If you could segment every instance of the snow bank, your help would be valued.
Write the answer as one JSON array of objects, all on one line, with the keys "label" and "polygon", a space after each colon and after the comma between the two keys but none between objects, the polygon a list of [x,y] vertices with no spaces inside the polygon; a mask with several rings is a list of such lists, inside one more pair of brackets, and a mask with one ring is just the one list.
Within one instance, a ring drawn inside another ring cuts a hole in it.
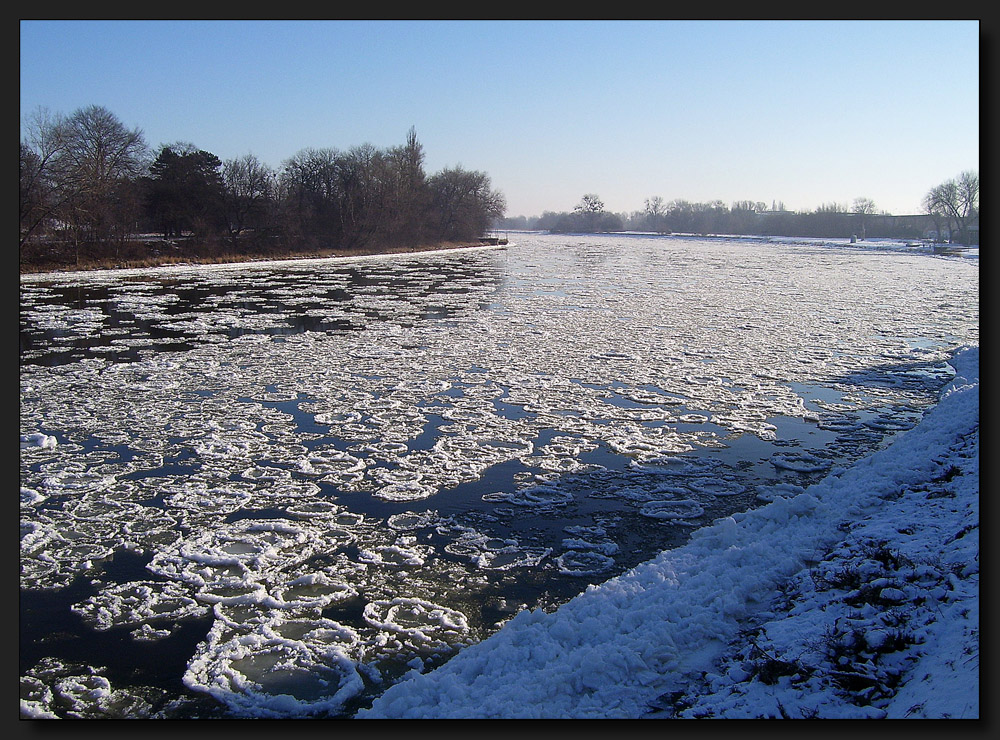
[{"label": "snow bank", "polygon": [[[978,518],[979,349],[975,347],[958,352],[952,361],[957,376],[917,427],[897,437],[894,443],[848,469],[834,469],[823,481],[792,497],[778,499],[759,509],[725,518],[695,533],[686,546],[665,553],[621,576],[586,591],[551,614],[538,610],[524,610],[487,640],[467,648],[436,671],[414,675],[388,689],[360,718],[630,718],[649,716],[659,697],[686,692],[694,682],[714,670],[743,630],[772,616],[778,587],[823,558],[845,537],[845,526],[891,505],[908,505],[916,518],[926,498],[899,496],[939,476],[958,440],[975,438],[975,474],[965,486],[949,492]],[[954,683],[957,667],[933,650],[954,651],[957,633],[945,621],[924,633],[924,648],[913,652],[907,674],[888,708],[848,716],[903,716],[916,705],[928,716],[948,716],[954,709],[948,699],[964,702],[964,711],[978,714],[978,704],[968,705],[968,681]],[[978,621],[978,567],[961,617]],[[961,686],[966,697],[934,693],[948,681]],[[962,556],[978,560],[978,537],[969,540],[975,550]],[[978,667],[964,673],[978,686]],[[733,671],[730,682],[746,678]],[[942,543],[928,542],[930,551]]]}]

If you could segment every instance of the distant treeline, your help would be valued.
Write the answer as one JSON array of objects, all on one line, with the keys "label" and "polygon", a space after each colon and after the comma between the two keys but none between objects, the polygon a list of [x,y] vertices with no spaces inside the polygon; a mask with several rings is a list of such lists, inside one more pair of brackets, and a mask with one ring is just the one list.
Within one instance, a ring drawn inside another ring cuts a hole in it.
[{"label": "distant treeline", "polygon": [[250,154],[226,161],[189,143],[165,144],[151,151],[139,129],[129,129],[112,113],[101,106],[89,106],[64,117],[39,109],[29,118],[26,137],[20,143],[20,242],[22,254],[66,250],[111,253],[140,241],[140,235],[158,234],[206,251],[263,253],[416,248],[433,244],[476,241],[505,213],[505,196],[493,189],[488,175],[457,166],[429,175],[424,170],[424,150],[412,128],[404,144],[382,150],[366,143],[349,149],[307,148],[273,169]]},{"label": "distant treeline", "polygon": [[274,170],[251,153],[226,161],[185,141],[150,149],[140,129],[128,129],[113,113],[95,104],[63,117],[40,109],[29,116],[20,148],[19,231],[21,265],[41,265],[108,260],[137,262],[149,257],[202,258],[328,252],[395,251],[454,243],[473,243],[493,228],[592,233],[630,230],[669,233],[923,239],[978,244],[979,174],[969,171],[928,191],[923,214],[897,217],[877,210],[872,200],[858,197],[850,207],[830,203],[805,214],[787,211],[780,204],[742,201],[727,206],[720,201],[697,203],[647,198],[644,210],[626,214],[609,213],[597,195],[587,193],[573,211],[504,219],[505,199],[486,174],[457,166],[429,175],[424,171],[424,151],[411,127],[404,144],[382,150],[366,143],[346,150],[331,148],[304,148]]},{"label": "distant treeline", "polygon": [[584,233],[630,231],[689,234],[716,234],[865,239],[870,238],[926,239],[967,244],[978,244],[979,185],[978,176],[975,172],[964,172],[957,177],[931,189],[924,198],[924,213],[898,216],[879,210],[871,199],[858,198],[849,206],[832,203],[821,205],[815,211],[791,212],[780,203],[767,204],[757,201],[738,201],[729,206],[718,200],[706,203],[694,203],[682,200],[667,202],[658,197],[647,199],[644,210],[627,213],[608,213],[597,194],[586,194],[572,212],[547,212],[535,217],[507,217],[499,221],[498,228],[540,230],[558,233]]}]

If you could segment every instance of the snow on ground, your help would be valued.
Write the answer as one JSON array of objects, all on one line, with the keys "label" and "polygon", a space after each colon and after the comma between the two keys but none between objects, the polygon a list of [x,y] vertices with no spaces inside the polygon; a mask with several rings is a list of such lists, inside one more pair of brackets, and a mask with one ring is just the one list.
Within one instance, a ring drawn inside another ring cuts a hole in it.
[{"label": "snow on ground", "polygon": [[489,639],[465,649],[439,669],[398,682],[358,716],[365,718],[668,718],[672,717],[979,718],[979,349],[972,346],[954,356],[955,378],[920,424],[848,470],[840,468],[804,492],[719,521],[695,533],[689,543],[587,591],[550,614],[539,609],[521,612]]}]

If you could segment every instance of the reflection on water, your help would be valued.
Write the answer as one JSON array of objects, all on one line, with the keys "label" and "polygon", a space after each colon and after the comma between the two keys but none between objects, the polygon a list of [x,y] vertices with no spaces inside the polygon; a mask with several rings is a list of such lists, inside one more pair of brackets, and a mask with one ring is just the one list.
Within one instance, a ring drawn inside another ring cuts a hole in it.
[{"label": "reflection on water", "polygon": [[978,343],[978,266],[925,256],[650,237],[531,237],[515,247],[393,257],[166,269],[21,279],[21,704],[37,716],[349,716],[410,669],[429,670],[525,608],[554,608],[583,590],[680,543],[699,525],[792,494],[913,425],[950,375],[946,354],[961,343]]}]

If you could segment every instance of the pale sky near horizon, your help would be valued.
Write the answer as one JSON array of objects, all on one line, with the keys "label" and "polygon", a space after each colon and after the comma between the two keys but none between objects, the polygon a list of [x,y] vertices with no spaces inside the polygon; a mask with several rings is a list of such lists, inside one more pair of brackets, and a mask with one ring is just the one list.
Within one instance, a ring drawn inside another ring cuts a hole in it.
[{"label": "pale sky near horizon", "polygon": [[274,168],[303,148],[345,149],[367,142],[381,148],[403,144],[412,125],[424,149],[427,174],[455,166],[486,172],[506,198],[509,217],[571,210],[587,192],[597,194],[610,212],[637,212],[651,196],[697,202],[778,201],[794,211],[870,197],[879,209],[898,214],[917,213],[928,189],[969,169],[980,171],[980,22],[974,21],[72,21],[20,20],[20,118],[40,108],[67,115],[90,104],[105,106],[129,128],[140,127],[151,147],[184,140],[227,160],[250,152]]}]

